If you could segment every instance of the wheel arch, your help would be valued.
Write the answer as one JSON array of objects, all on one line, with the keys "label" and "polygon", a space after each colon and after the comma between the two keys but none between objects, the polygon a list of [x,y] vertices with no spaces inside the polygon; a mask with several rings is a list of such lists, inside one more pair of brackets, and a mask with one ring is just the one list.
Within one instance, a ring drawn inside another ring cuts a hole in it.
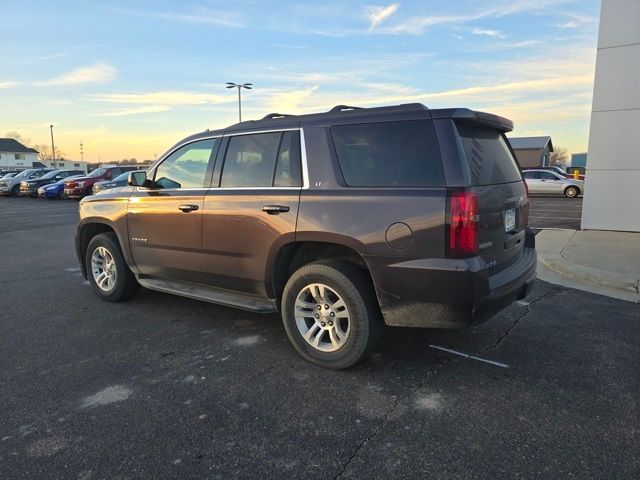
[{"label": "wheel arch", "polygon": [[370,269],[364,258],[353,246],[333,241],[326,241],[307,240],[303,241],[292,241],[281,246],[272,258],[274,258],[273,264],[268,268],[266,282],[268,296],[272,298],[281,298],[284,287],[291,274],[301,267],[314,261],[330,259],[348,263],[363,271],[371,279]]},{"label": "wheel arch", "polygon": [[127,249],[123,248],[124,242],[117,230],[111,222],[102,219],[98,220],[87,221],[79,225],[76,238],[76,247],[79,260],[81,264],[82,272],[85,279],[87,278],[86,251],[91,239],[100,234],[111,232],[115,234],[126,261],[130,263],[129,259],[127,257]]}]

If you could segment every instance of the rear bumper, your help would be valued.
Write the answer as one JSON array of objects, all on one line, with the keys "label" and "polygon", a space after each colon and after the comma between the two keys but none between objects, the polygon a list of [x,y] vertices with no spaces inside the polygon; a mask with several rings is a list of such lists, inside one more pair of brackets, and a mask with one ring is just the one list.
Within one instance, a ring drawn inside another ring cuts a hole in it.
[{"label": "rear bumper", "polygon": [[371,269],[379,302],[385,323],[391,326],[434,328],[464,328],[490,318],[516,300],[523,298],[528,294],[535,280],[537,257],[535,249],[535,238],[533,232],[527,231],[524,249],[516,261],[507,268],[491,276],[488,268],[479,257],[459,260],[453,259],[429,259],[409,261],[377,268],[373,264]]}]

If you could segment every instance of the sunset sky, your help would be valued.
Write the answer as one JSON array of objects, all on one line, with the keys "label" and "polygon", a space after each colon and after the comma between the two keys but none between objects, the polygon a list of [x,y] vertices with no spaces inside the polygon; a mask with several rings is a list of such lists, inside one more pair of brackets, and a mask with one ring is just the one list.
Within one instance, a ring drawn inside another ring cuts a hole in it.
[{"label": "sunset sky", "polygon": [[0,73],[0,136],[15,130],[36,144],[49,143],[49,124],[54,124],[56,144],[69,158],[80,159],[79,143],[84,142],[85,160],[105,162],[125,158],[152,159],[187,134],[226,126],[237,121],[237,92],[224,89],[225,82],[252,82],[256,89],[243,92],[243,119],[255,119],[274,111],[293,114],[326,110],[337,104],[376,106],[420,101],[430,107],[466,107],[492,112],[512,119],[517,127],[513,135],[551,135],[556,146],[564,146],[572,152],[586,151],[595,61],[599,8],[596,0],[399,1],[395,3],[363,1],[166,1],[76,1],[37,2],[27,1],[3,2],[3,67]]}]

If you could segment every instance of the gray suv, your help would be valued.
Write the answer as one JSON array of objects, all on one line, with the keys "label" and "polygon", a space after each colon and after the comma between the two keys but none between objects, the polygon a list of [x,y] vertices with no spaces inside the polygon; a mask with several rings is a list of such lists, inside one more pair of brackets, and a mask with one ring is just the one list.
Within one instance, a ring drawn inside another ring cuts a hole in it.
[{"label": "gray suv", "polygon": [[462,328],[486,319],[515,300],[525,297],[536,275],[535,239],[527,225],[529,202],[519,168],[504,134],[514,126],[508,119],[466,109],[428,109],[420,104],[365,109],[339,106],[326,113],[299,116],[271,114],[261,120],[243,122],[220,130],[203,132],[181,140],[145,172],[130,173],[128,186],[82,199],[75,244],[82,269],[97,295],[112,303],[132,298],[139,286],[256,312],[280,312],[290,341],[304,358],[328,368],[345,368],[368,356],[385,325],[436,328]]},{"label": "gray suv", "polygon": [[37,169],[31,169],[25,170],[10,178],[4,178],[0,179],[0,195],[5,196],[18,196],[20,192],[20,185],[22,181],[25,181],[37,179],[54,170],[50,168],[41,168]]}]

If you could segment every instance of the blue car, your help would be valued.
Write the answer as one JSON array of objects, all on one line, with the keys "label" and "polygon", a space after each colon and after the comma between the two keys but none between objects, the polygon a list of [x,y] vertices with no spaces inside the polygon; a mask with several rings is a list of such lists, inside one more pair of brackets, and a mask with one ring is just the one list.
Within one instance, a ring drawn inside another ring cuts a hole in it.
[{"label": "blue car", "polygon": [[73,175],[60,180],[54,183],[40,187],[37,191],[37,195],[41,198],[54,199],[62,199],[66,198],[64,191],[64,182],[71,179],[76,178],[83,176],[84,175]]}]

